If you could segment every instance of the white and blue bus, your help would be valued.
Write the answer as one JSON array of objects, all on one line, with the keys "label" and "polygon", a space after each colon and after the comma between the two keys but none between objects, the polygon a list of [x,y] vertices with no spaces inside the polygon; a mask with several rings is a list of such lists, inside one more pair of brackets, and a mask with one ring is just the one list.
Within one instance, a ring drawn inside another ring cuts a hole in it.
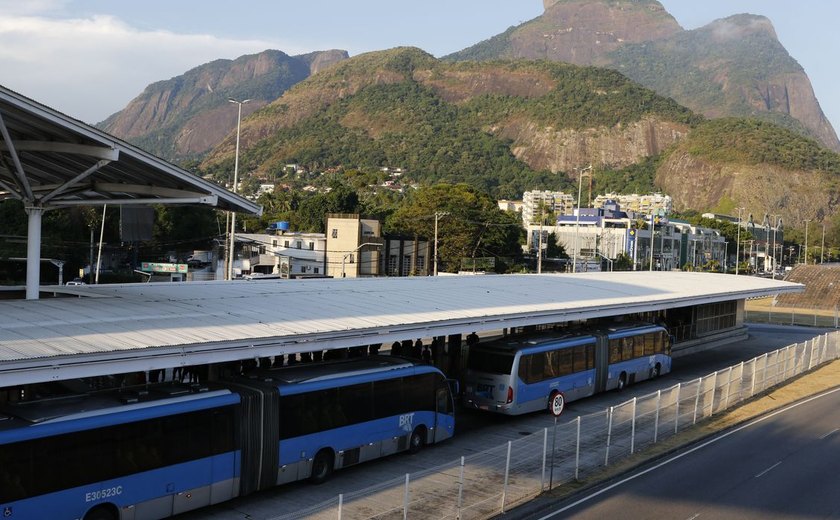
[{"label": "white and blue bus", "polygon": [[162,384],[6,404],[0,411],[0,513],[4,519],[22,520],[37,519],[134,520],[160,519],[303,478],[321,483],[335,470],[401,451],[413,451],[453,436],[454,420],[452,394],[443,374],[434,368],[394,357],[374,356],[335,363],[307,364],[255,373],[248,377],[206,385]]},{"label": "white and blue bus", "polygon": [[557,416],[561,415],[566,403],[604,391],[623,388],[635,382],[656,377],[671,370],[670,338],[665,328],[657,325],[638,324],[591,330],[583,330],[563,334],[510,337],[473,346],[469,352],[468,367],[465,377],[463,402],[466,407],[513,415],[546,410]]}]

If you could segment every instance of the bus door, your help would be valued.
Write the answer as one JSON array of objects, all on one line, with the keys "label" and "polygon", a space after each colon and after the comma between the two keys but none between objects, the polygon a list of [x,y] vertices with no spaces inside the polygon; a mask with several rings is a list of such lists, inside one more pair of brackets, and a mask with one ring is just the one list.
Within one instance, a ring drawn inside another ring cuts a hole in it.
[{"label": "bus door", "polygon": [[608,346],[609,342],[607,336],[603,335],[604,336],[597,336],[595,356],[595,393],[605,392],[608,378],[609,356]]},{"label": "bus door", "polygon": [[453,390],[450,385],[457,385],[457,380],[446,380],[448,381],[438,383],[435,393],[435,400],[436,406],[434,443],[436,443],[452,437],[454,432],[454,407]]}]

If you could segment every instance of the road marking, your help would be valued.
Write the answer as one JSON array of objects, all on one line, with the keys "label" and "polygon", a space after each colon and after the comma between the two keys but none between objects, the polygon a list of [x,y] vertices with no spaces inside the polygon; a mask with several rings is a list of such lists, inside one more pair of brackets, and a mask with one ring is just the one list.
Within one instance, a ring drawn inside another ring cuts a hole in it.
[{"label": "road marking", "polygon": [[778,466],[783,462],[781,461],[780,461],[775,464],[769,468],[756,475],[755,478],[759,478]]},{"label": "road marking", "polygon": [[700,513],[696,513],[696,514],[688,518],[687,520],[694,520],[700,516]]},{"label": "road marking", "polygon": [[839,431],[840,431],[840,428],[837,428],[827,433],[820,437],[820,440],[822,440]]},{"label": "road marking", "polygon": [[564,507],[546,515],[537,520],[546,520],[584,503],[628,482],[660,468],[732,435],[745,429],[765,421],[775,416],[815,400],[840,391],[840,388],[835,388],[770,413],[746,424],[724,433],[688,450],[647,469],[627,477],[596,492],[582,498]]}]

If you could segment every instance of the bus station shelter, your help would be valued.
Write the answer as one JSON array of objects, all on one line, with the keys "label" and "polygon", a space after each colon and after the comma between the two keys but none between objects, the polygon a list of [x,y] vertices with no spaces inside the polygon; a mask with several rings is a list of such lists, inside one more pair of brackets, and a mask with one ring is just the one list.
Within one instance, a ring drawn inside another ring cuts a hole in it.
[{"label": "bus station shelter", "polygon": [[705,273],[632,271],[567,274],[459,276],[344,279],[254,280],[50,287],[59,297],[40,300],[0,300],[0,382],[5,386],[218,363],[380,344],[388,347],[392,342],[500,330],[544,324],[563,323],[666,311],[695,316],[695,336],[702,340],[722,331],[743,330],[744,300],[804,290],[803,285],[764,278]]},{"label": "bus station shelter", "polygon": [[0,85],[0,200],[15,199],[22,201],[28,217],[26,287],[26,299],[39,298],[41,234],[42,215],[46,211],[73,206],[176,204],[208,205],[224,210],[260,215],[263,210],[260,206],[121,140],[10,90]]}]

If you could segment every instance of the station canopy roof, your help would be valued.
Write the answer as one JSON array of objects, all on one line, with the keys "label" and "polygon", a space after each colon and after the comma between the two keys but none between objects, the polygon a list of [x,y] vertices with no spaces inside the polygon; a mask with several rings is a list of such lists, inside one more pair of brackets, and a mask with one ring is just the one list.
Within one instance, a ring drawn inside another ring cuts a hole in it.
[{"label": "station canopy roof", "polygon": [[14,198],[45,209],[78,205],[127,204],[203,204],[238,212],[261,214],[260,206],[119,139],[10,90],[0,85],[0,200]]},{"label": "station canopy roof", "polygon": [[0,300],[0,386],[245,359],[275,355],[382,343],[388,347],[393,341],[613,316],[801,291],[803,285],[754,277],[699,273],[638,271],[544,275],[499,275],[390,278],[191,282],[53,287],[71,296],[36,300]]}]

